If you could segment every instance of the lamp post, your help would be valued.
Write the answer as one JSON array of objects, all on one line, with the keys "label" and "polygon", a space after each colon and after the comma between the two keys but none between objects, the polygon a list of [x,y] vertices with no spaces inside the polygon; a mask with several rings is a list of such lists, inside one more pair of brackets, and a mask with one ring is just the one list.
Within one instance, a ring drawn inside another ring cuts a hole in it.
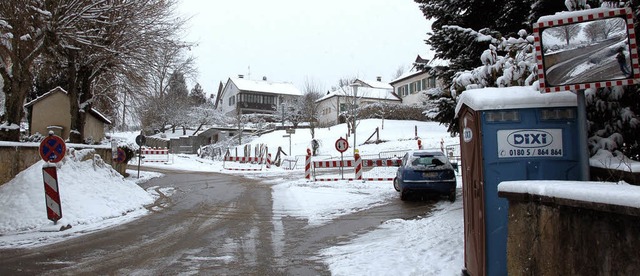
[{"label": "lamp post", "polygon": [[353,122],[352,126],[353,136],[353,147],[354,157],[357,151],[356,146],[357,146],[356,139],[356,134],[357,114],[356,113],[357,95],[358,87],[362,85],[361,84],[357,82],[355,82],[348,85],[352,87],[353,91],[353,95],[352,99],[353,101],[351,105],[351,113]]}]

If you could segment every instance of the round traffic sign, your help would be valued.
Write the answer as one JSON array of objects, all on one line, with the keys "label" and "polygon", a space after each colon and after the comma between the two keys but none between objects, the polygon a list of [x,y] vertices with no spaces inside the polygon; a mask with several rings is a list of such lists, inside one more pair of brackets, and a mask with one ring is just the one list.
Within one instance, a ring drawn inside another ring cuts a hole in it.
[{"label": "round traffic sign", "polygon": [[121,148],[117,148],[117,157],[113,159],[116,163],[120,163],[124,162],[125,159],[126,161],[126,155],[125,151]]},{"label": "round traffic sign", "polygon": [[349,145],[347,140],[341,137],[342,138],[337,139],[335,143],[335,146],[336,150],[342,153],[346,151],[348,149]]},{"label": "round traffic sign", "polygon": [[139,135],[137,136],[136,136],[135,140],[136,144],[140,146],[145,145],[146,139],[147,138],[143,135]]},{"label": "round traffic sign", "polygon": [[64,156],[66,152],[66,146],[63,140],[58,136],[54,135],[50,135],[43,140],[40,144],[39,151],[40,156],[44,161],[53,162],[57,162],[61,161]]}]

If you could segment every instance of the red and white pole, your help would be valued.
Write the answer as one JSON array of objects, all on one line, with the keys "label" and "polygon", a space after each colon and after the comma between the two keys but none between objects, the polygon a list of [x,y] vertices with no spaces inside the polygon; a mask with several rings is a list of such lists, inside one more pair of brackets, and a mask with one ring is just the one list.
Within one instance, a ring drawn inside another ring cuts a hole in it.
[{"label": "red and white pole", "polygon": [[362,178],[362,160],[358,152],[357,151],[354,155],[355,163],[355,179],[357,180],[361,180]]},{"label": "red and white pole", "polygon": [[311,153],[310,149],[307,149],[307,154],[305,158],[305,179],[311,180]]},{"label": "red and white pole", "polygon": [[43,175],[45,194],[45,200],[47,211],[47,218],[55,223],[62,218],[61,204],[58,186],[56,166],[52,164],[48,164],[43,166]]},{"label": "red and white pole", "polygon": [[266,163],[266,168],[269,169],[271,168],[271,154],[269,153],[267,154]]}]

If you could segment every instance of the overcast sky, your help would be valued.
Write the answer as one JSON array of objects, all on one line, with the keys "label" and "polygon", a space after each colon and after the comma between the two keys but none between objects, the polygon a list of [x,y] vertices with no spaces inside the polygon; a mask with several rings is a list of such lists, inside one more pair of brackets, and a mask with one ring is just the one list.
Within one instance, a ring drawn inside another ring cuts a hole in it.
[{"label": "overcast sky", "polygon": [[260,79],[264,76],[273,81],[291,82],[302,91],[306,79],[312,79],[326,91],[341,78],[353,76],[373,80],[379,75],[388,82],[400,66],[410,67],[417,54],[427,58],[433,55],[424,41],[430,26],[413,0],[333,0],[314,1],[294,0],[232,0],[228,1],[210,0],[181,0],[180,12],[184,16],[192,16],[188,29],[187,40],[198,42],[199,46],[190,51],[196,57],[199,71],[198,81],[208,94],[216,93],[220,81],[242,74],[253,79]]}]

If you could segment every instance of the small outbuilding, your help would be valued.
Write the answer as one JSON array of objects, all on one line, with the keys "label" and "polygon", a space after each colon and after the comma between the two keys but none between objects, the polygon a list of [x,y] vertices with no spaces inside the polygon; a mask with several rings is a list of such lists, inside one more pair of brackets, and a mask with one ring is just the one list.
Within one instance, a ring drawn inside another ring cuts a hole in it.
[{"label": "small outbuilding", "polygon": [[[25,105],[31,115],[29,118],[29,133],[32,135],[36,133],[47,135],[51,130],[66,141],[69,137],[71,121],[70,106],[70,100],[67,91],[59,87],[57,87]],[[99,142],[105,137],[105,128],[112,122],[98,111],[92,108],[89,111],[86,117],[83,136],[87,142]]]}]

